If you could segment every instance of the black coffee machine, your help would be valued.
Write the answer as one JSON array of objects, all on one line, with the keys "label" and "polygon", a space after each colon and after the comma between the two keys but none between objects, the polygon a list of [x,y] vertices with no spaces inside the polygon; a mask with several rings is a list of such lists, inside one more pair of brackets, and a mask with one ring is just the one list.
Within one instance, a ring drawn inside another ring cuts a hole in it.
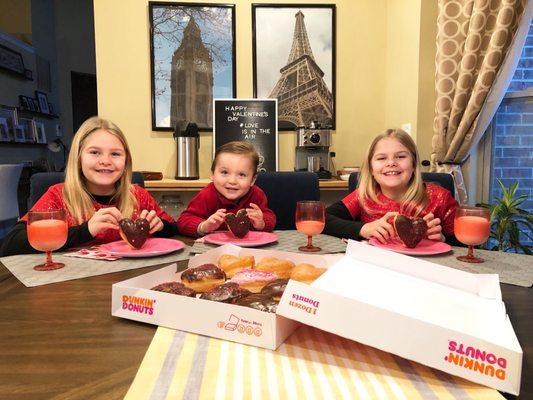
[{"label": "black coffee machine", "polygon": [[297,145],[295,151],[295,171],[309,171],[314,172],[318,175],[319,179],[332,179],[332,173],[329,169],[331,164],[331,154],[329,150],[331,143],[331,133],[329,129],[322,129],[319,123],[312,122],[309,128],[301,127],[297,127]]}]

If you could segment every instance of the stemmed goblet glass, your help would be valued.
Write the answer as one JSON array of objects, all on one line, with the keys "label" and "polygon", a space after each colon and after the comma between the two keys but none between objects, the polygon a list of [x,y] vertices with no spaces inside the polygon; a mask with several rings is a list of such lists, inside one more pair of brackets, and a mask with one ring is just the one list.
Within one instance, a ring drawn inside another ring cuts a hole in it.
[{"label": "stemmed goblet glass", "polygon": [[458,260],[470,263],[480,263],[484,262],[484,259],[474,256],[473,251],[473,246],[482,244],[487,241],[490,233],[490,212],[489,208],[462,206],[456,209],[456,213],[454,221],[454,233],[457,239],[462,243],[468,245],[468,252],[466,256],[457,256]]},{"label": "stemmed goblet glass", "polygon": [[45,211],[29,211],[28,216],[27,234],[29,242],[32,247],[37,250],[46,252],[46,259],[45,263],[34,266],[34,270],[45,271],[59,269],[65,267],[64,263],[53,262],[52,257],[52,251],[60,248],[66,243],[68,230],[66,219],[66,215],[64,210],[49,210]]},{"label": "stemmed goblet glass", "polygon": [[323,202],[319,201],[298,201],[296,208],[295,221],[297,230],[308,236],[308,242],[306,246],[299,247],[298,250],[305,252],[316,252],[321,250],[321,248],[313,245],[312,242],[312,236],[319,234],[323,231],[325,224],[325,207]]}]

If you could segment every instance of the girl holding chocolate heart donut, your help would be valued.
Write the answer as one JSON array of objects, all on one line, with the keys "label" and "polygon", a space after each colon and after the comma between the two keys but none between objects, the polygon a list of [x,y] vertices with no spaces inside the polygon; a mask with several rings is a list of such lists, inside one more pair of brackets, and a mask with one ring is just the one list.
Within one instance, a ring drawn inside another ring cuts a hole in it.
[{"label": "girl holding chocolate heart donut", "polygon": [[[177,221],[178,228],[181,234],[194,237],[201,236],[217,230],[227,230],[227,225],[231,225],[234,218],[227,219],[228,214],[235,214],[244,209],[252,229],[259,231],[272,231],[276,223],[276,216],[268,207],[268,203],[265,193],[255,185],[259,157],[254,147],[249,143],[241,141],[232,141],[221,146],[216,150],[211,169],[211,183],[204,188],[192,199],[187,208],[179,217]],[[236,218],[242,218],[243,211]]]},{"label": "girl holding chocolate heart donut", "polygon": [[436,184],[424,183],[421,175],[419,157],[416,145],[409,134],[399,129],[388,129],[376,137],[371,144],[361,170],[358,188],[341,200],[327,208],[324,233],[343,238],[360,239],[369,239],[374,237],[383,244],[396,237],[397,233],[392,222],[398,214],[412,218],[423,218],[427,226],[426,239],[443,241],[453,238],[453,225],[455,210],[458,204],[449,191]]},{"label": "girl holding chocolate heart donut", "polygon": [[[52,185],[42,197],[33,205],[32,210],[65,209],[67,216],[67,223],[69,228],[67,241],[62,249],[83,245],[92,245],[121,240],[119,232],[119,222],[127,217],[131,219],[144,218],[149,224],[149,234],[161,237],[169,237],[178,234],[177,227],[172,217],[160,208],[150,194],[142,187],[131,184],[132,172],[132,159],[130,150],[125,137],[120,128],[110,121],[97,117],[92,117],[85,121],[74,136],[68,158],[64,183]],[[27,216],[25,214],[6,237],[0,250],[0,256],[36,252],[27,241]]]}]

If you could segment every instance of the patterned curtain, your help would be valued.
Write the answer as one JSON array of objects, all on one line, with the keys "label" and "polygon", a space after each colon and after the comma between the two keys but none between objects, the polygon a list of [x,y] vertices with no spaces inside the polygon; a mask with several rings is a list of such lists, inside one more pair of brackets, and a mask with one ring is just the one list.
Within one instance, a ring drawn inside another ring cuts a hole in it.
[{"label": "patterned curtain", "polygon": [[[491,116],[485,126],[478,126],[480,113],[486,105],[488,95],[497,86],[500,91],[505,92],[507,85],[494,85],[496,79],[510,80],[509,76],[501,76],[501,68],[505,58],[513,44],[519,26],[524,16],[529,15],[528,24],[531,17],[531,0],[439,0],[439,5],[436,65],[436,87],[437,95],[432,143],[431,170],[435,172],[447,172],[452,174],[455,180],[458,200],[464,204],[468,201],[461,168],[473,146],[480,139],[490,122]],[[505,72],[510,75],[514,72],[514,68]],[[492,112],[493,116],[499,103]]]}]

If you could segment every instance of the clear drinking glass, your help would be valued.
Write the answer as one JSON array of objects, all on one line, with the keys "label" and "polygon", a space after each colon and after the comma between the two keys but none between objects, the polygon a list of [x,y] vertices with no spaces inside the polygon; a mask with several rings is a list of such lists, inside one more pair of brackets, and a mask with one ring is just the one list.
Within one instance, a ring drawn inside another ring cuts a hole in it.
[{"label": "clear drinking glass", "polygon": [[298,248],[300,251],[307,252],[316,252],[321,250],[321,248],[313,245],[312,242],[312,236],[319,234],[323,231],[325,224],[325,206],[323,202],[319,201],[302,201],[297,202],[295,218],[296,229],[308,237],[308,241],[306,246],[302,246]]},{"label": "clear drinking glass", "polygon": [[34,270],[45,271],[63,268],[65,265],[62,263],[53,262],[52,257],[52,251],[60,248],[66,243],[68,230],[65,212],[64,210],[49,210],[45,211],[30,211],[28,214],[27,234],[30,245],[37,250],[46,252],[46,259],[45,263],[34,266]]},{"label": "clear drinking glass", "polygon": [[481,263],[485,261],[481,258],[477,257],[473,255],[473,246],[482,244],[487,241],[490,233],[490,213],[489,209],[481,207],[476,207],[462,206],[457,208],[454,223],[454,233],[457,239],[462,243],[468,245],[468,252],[466,256],[458,256],[457,259],[461,261],[472,263]]}]

